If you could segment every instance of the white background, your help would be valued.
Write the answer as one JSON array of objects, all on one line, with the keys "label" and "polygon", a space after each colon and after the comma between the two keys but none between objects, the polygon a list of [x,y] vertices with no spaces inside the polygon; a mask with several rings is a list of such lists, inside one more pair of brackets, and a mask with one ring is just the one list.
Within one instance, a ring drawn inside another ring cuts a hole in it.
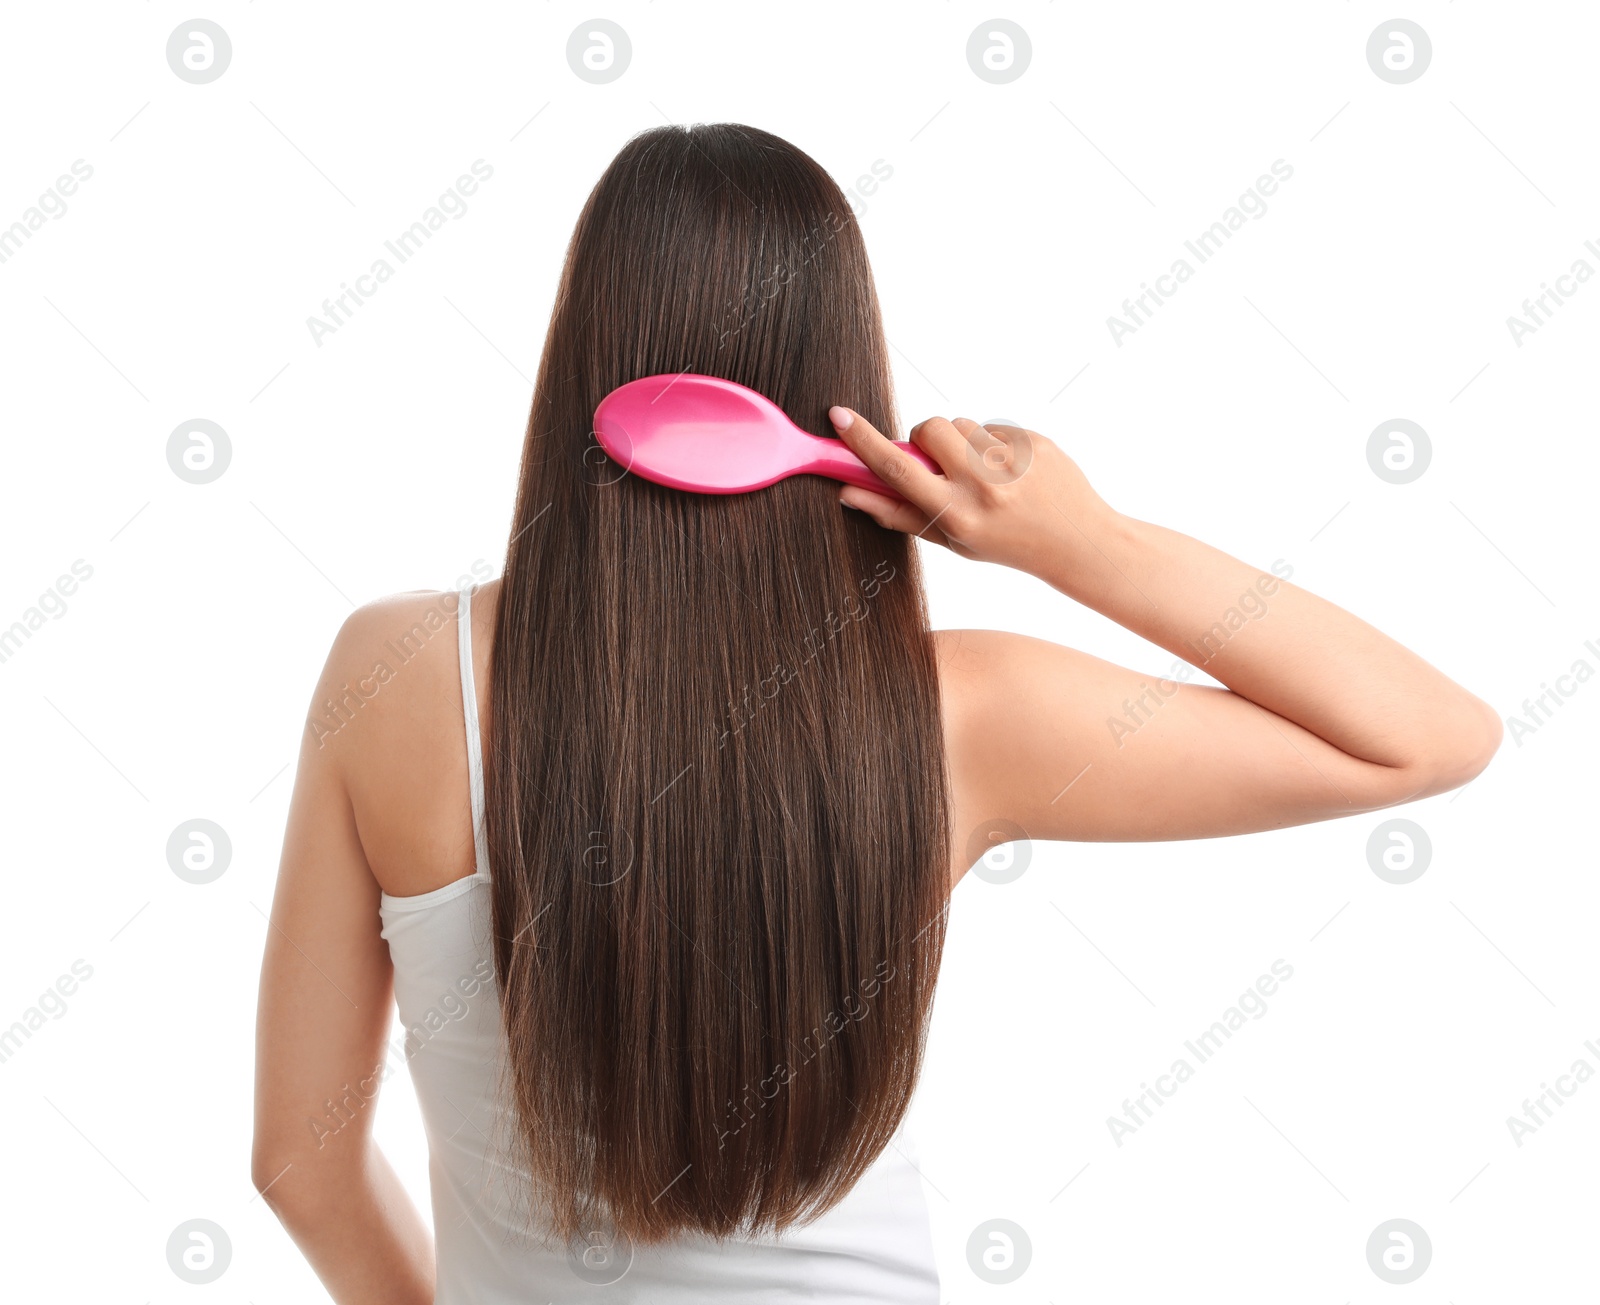
[{"label": "white background", "polygon": [[[1063,443],[1113,504],[1269,566],[1373,621],[1512,717],[1600,640],[1593,567],[1594,373],[1600,286],[1586,285],[1518,347],[1505,320],[1600,240],[1592,6],[1421,2],[1401,11],[1432,36],[1432,64],[1410,85],[1381,81],[1364,54],[1388,2],[1228,5],[937,4],[376,6],[219,2],[197,12],[228,30],[233,61],[216,82],[192,86],[168,69],[167,36],[196,10],[157,3],[8,6],[0,52],[0,226],[18,220],[79,158],[94,174],[0,269],[4,444],[0,628],[20,618],[77,558],[94,574],[0,669],[8,875],[0,928],[0,1029],[82,958],[94,974],[0,1069],[5,1296],[33,1300],[275,1302],[324,1297],[248,1179],[254,990],[298,738],[322,656],[351,606],[399,589],[439,588],[502,554],[529,391],[565,244],[587,190],[629,135],[664,121],[744,121],[792,139],[848,188],[879,159],[893,169],[861,215],[887,319],[904,422],[936,413],[1017,420]],[[960,887],[917,1124],[947,1301],[1550,1301],[1592,1296],[1600,1082],[1587,1082],[1519,1148],[1505,1121],[1581,1058],[1600,1070],[1593,833],[1595,682],[1587,682],[1467,789],[1406,810],[1433,842],[1427,872],[1403,887],[1376,877],[1365,848],[1381,816],[1201,845],[1036,846],[1020,880]],[[935,622],[1024,630],[1160,673],[1173,659],[1025,577],[927,550]],[[335,334],[315,345],[305,322],[479,158],[495,170],[469,205]],[[1136,1134],[1117,1147],[1106,1122],[1280,957],[1294,978]],[[1281,158],[1293,179],[1136,334],[1115,344],[1106,320]],[[234,844],[228,872],[209,886],[180,882],[165,861],[168,834],[193,816],[219,822]],[[183,1284],[166,1266],[168,1234],[196,1216],[226,1228],[233,1263],[213,1286]],[[566,64],[568,34],[597,13],[627,29],[633,60],[620,80],[592,86]],[[214,484],[185,484],[166,465],[168,434],[198,416],[227,430],[233,461]],[[1433,1262],[1409,1287],[1383,1283],[1366,1263],[1368,1234],[1393,1217],[1427,1230]],[[968,35],[998,13],[1030,34],[1032,63],[1009,85],[982,81],[966,63]],[[992,1217],[1025,1229],[1033,1260],[1013,1286],[988,1286],[967,1266],[967,1237]],[[1398,416],[1428,431],[1434,457],[1420,480],[1390,485],[1367,466],[1368,434]],[[425,1154],[408,1083],[394,1079],[381,1104],[379,1136],[425,1207]]]}]

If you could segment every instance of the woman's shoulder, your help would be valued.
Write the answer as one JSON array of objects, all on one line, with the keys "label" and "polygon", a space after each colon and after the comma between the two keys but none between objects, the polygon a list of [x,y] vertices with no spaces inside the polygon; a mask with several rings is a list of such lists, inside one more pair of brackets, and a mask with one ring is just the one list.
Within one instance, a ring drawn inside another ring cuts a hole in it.
[{"label": "woman's shoulder", "polygon": [[[1104,725],[1072,700],[1071,686],[1095,677],[1107,664],[1051,641],[1007,631],[978,629],[943,629],[932,631],[937,659],[950,805],[952,884],[958,881],[974,861],[990,847],[995,827],[1016,827],[1031,808],[1029,802],[1040,785],[1055,793],[1071,780],[1087,733]],[[1048,791],[1038,801],[1048,807]]]},{"label": "woman's shoulder", "polygon": [[[381,660],[385,654],[403,661],[442,634],[454,635],[461,594],[456,590],[413,590],[400,592],[369,601],[353,610],[339,629],[330,652],[330,659],[358,666],[368,660]],[[486,606],[486,586],[480,586],[473,592],[473,607]],[[496,591],[500,581],[490,581]],[[395,643],[402,638],[406,641],[402,646]]]},{"label": "woman's shoulder", "polygon": [[[323,728],[340,735],[359,718],[388,716],[382,707],[424,686],[418,681],[431,680],[455,657],[457,593],[419,590],[399,593],[366,603],[349,614],[336,633],[328,653],[308,724],[318,741],[324,741]],[[373,713],[365,710],[368,705],[380,708]],[[361,736],[352,732],[347,743]]]},{"label": "woman's shoulder", "polygon": [[[465,731],[460,673],[458,614],[461,598],[456,590],[413,590],[363,604],[346,618],[334,639],[307,720],[313,745],[336,765],[374,874],[385,891],[398,894],[417,892],[454,877],[464,835],[470,840]],[[498,580],[476,588],[470,603],[477,698],[482,706]],[[470,841],[464,854],[470,872]]]},{"label": "woman's shoulder", "polygon": [[987,629],[940,629],[932,631],[941,691],[947,723],[960,723],[973,714],[984,715],[994,708],[996,698],[1005,698],[1022,680],[1057,669],[1063,659],[1081,655],[1048,640],[1008,631]]},{"label": "woman's shoulder", "polygon": [[[331,646],[324,675],[324,689],[336,680],[336,687],[368,680],[381,687],[398,680],[400,669],[416,667],[436,671],[445,661],[455,671],[459,632],[457,617],[463,594],[458,590],[411,590],[373,600],[357,608],[344,620]],[[492,640],[494,610],[501,582],[498,578],[473,586],[469,600],[474,647]]]}]

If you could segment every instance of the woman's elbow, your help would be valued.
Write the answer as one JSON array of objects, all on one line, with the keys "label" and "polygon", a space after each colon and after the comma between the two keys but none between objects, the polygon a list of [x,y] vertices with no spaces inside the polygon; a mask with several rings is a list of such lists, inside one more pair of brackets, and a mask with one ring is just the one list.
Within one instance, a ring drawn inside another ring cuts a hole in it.
[{"label": "woman's elbow", "polygon": [[1450,727],[1443,731],[1425,767],[1426,784],[1417,797],[1431,796],[1459,788],[1473,780],[1487,767],[1501,745],[1504,733],[1503,721],[1490,705],[1477,697],[1468,695],[1466,701],[1454,715]]},{"label": "woman's elbow", "polygon": [[251,1181],[256,1191],[281,1220],[315,1196],[315,1188],[306,1182],[308,1157],[304,1140],[281,1128],[264,1128],[258,1125],[252,1144],[250,1163]]},{"label": "woman's elbow", "polygon": [[273,1139],[257,1134],[253,1141],[250,1163],[251,1182],[257,1192],[268,1205],[275,1208],[281,1194],[277,1190],[277,1181],[294,1163],[285,1150]]}]

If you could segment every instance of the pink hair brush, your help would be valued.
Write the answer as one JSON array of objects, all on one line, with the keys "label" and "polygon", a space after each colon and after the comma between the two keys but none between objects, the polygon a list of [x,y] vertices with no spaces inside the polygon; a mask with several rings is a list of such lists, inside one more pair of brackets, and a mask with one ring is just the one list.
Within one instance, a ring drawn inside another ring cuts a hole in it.
[{"label": "pink hair brush", "polygon": [[[813,436],[797,427],[775,404],[751,389],[720,378],[686,373],[650,376],[622,385],[603,398],[594,415],[594,432],[606,453],[626,470],[658,484],[699,493],[732,494],[758,490],[795,474],[819,475],[900,498],[838,439]],[[936,474],[943,474],[932,458],[910,443],[898,442],[899,447]]]}]

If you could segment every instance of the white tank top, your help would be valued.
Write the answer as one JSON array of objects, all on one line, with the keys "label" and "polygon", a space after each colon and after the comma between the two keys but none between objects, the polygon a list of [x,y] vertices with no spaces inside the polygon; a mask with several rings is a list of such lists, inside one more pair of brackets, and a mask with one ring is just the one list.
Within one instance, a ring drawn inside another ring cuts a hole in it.
[{"label": "white tank top", "polygon": [[513,1194],[528,1181],[526,1173],[507,1159],[506,1052],[493,977],[490,874],[484,843],[483,766],[471,648],[470,587],[460,591],[459,646],[476,863],[475,873],[424,895],[381,898],[382,935],[389,944],[407,1062],[427,1130],[437,1269],[436,1305],[538,1305],[567,1301],[593,1305],[785,1305],[821,1300],[836,1305],[939,1305],[939,1292],[926,1205],[912,1143],[903,1129],[842,1202],[818,1220],[783,1234],[720,1242],[697,1236],[662,1247],[554,1244],[529,1229]]}]

